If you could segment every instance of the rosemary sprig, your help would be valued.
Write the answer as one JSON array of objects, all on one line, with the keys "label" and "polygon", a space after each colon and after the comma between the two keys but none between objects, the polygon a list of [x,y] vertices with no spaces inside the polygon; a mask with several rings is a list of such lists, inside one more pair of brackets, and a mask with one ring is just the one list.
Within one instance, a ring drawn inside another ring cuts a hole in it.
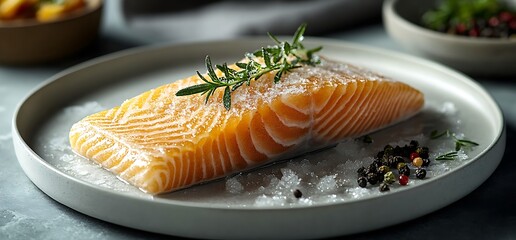
[{"label": "rosemary sprig", "polygon": [[456,151],[451,151],[453,152],[449,152],[439,156],[434,159],[436,160],[453,160],[458,156],[458,152]]},{"label": "rosemary sprig", "polygon": [[456,134],[451,132],[452,131],[447,130],[440,132],[436,130],[435,130],[431,132],[430,137],[432,139],[437,139],[443,136],[450,137],[450,136],[454,138],[455,142],[455,151],[457,151],[461,150],[462,147],[469,147],[478,146],[479,144],[473,141],[465,139],[460,139],[456,137]]},{"label": "rosemary sprig", "polygon": [[[262,48],[252,53],[246,53],[247,62],[236,62],[237,70],[228,67],[227,63],[214,66],[222,72],[222,76],[217,76],[210,57],[206,56],[205,63],[207,70],[207,77],[203,76],[198,70],[197,74],[204,83],[187,87],[176,92],[176,96],[183,96],[197,94],[205,95],[205,104],[215,92],[218,88],[224,88],[224,93],[222,99],[224,107],[228,110],[231,108],[231,93],[245,84],[250,85],[251,81],[257,80],[264,74],[275,71],[274,82],[278,83],[283,75],[293,69],[301,67],[302,64],[313,65],[319,64],[320,60],[318,56],[314,54],[322,49],[322,47],[310,49],[305,49],[301,43],[306,28],[306,24],[302,24],[295,33],[291,43],[281,41],[269,32],[269,36],[277,45]],[[263,59],[264,65],[258,62],[259,57]]]},{"label": "rosemary sprig", "polygon": [[454,139],[456,140],[455,145],[455,150],[458,151],[463,147],[469,147],[478,146],[479,144],[475,142],[469,140],[463,139]]}]

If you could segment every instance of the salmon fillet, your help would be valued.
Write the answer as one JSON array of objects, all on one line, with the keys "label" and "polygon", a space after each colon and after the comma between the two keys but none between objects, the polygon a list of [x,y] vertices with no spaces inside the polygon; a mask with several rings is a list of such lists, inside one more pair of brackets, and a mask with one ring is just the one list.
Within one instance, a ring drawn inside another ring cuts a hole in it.
[{"label": "salmon fillet", "polygon": [[353,138],[375,131],[413,116],[422,108],[425,100],[422,93],[406,84],[392,80],[367,70],[350,65],[323,59],[320,65],[297,68],[284,75],[279,83],[273,83],[274,73],[265,74],[259,79],[234,91],[230,110],[225,109],[221,102],[223,91],[218,91],[206,102],[202,95],[174,96],[177,91],[188,86],[203,83],[197,75],[152,89],[124,102],[119,106],[86,117],[72,126],[69,136],[72,149],[79,154],[99,164],[125,181],[150,194],[170,192],[253,168],[282,159],[288,158],[336,144],[346,139]]}]

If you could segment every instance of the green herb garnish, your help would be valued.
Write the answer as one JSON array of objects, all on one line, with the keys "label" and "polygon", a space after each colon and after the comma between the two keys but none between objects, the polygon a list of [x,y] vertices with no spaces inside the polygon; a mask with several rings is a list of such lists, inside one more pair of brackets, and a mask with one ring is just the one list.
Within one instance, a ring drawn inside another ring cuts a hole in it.
[{"label": "green herb garnish", "polygon": [[437,130],[435,130],[431,132],[430,137],[432,139],[437,139],[444,136],[448,137],[452,136],[455,142],[455,151],[459,151],[462,147],[469,147],[478,146],[479,144],[473,141],[465,139],[459,139],[455,136],[457,135],[448,130],[442,131],[444,132],[440,132]]},{"label": "green herb garnish", "polygon": [[455,150],[458,151],[463,147],[469,147],[478,146],[479,144],[475,142],[469,140],[463,139],[455,139]]},{"label": "green herb garnish", "polygon": [[453,152],[449,152],[445,154],[439,156],[434,159],[436,160],[453,160],[458,156],[458,152],[456,151],[451,151]]},{"label": "green herb garnish", "polygon": [[494,38],[509,37],[516,33],[514,28],[508,27],[516,14],[516,10],[511,8],[507,1],[499,0],[442,0],[435,8],[424,13],[422,17],[422,25],[430,29],[450,34],[474,37],[489,37]]},{"label": "green herb garnish", "polygon": [[[306,24],[302,24],[295,33],[291,43],[279,41],[276,37],[269,33],[269,36],[277,45],[262,48],[252,53],[246,53],[247,62],[236,62],[237,70],[228,67],[227,63],[214,66],[223,73],[221,77],[217,76],[209,56],[206,56],[205,63],[207,70],[207,77],[203,76],[198,70],[197,74],[204,83],[184,88],[177,92],[175,96],[183,96],[197,94],[206,95],[205,100],[205,104],[218,88],[224,88],[224,93],[222,99],[224,107],[228,110],[231,108],[231,93],[240,87],[245,84],[249,86],[252,80],[257,80],[264,74],[275,71],[274,82],[278,83],[283,75],[293,69],[301,67],[301,64],[315,65],[320,63],[319,57],[314,54],[322,49],[322,47],[310,49],[305,49],[301,43],[306,28]],[[256,60],[262,57],[264,64],[262,64]]]}]

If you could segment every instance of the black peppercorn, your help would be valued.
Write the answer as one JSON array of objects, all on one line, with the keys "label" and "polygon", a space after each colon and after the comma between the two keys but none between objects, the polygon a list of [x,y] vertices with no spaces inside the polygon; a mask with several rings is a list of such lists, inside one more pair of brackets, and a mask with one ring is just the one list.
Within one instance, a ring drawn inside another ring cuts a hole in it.
[{"label": "black peppercorn", "polygon": [[383,166],[384,164],[381,159],[374,159],[373,163],[377,165],[379,167]]},{"label": "black peppercorn", "polygon": [[375,173],[377,173],[377,169],[379,168],[375,167],[377,166],[371,165],[367,167],[365,171],[366,175],[367,175],[371,173],[377,174]]},{"label": "black peppercorn", "polygon": [[419,148],[419,144],[418,141],[414,140],[411,140],[409,144],[409,145],[413,150],[414,152],[417,148],[418,146]]},{"label": "black peppercorn", "polygon": [[357,181],[358,185],[363,188],[365,188],[367,185],[367,181],[368,181],[366,177],[362,176],[358,178]]},{"label": "black peppercorn", "polygon": [[429,151],[428,147],[418,147],[416,151],[419,155],[421,158],[426,159],[424,158],[429,158]]},{"label": "black peppercorn", "polygon": [[397,167],[399,163],[403,163],[404,161],[404,159],[400,156],[396,156],[389,159],[389,167],[393,168],[397,168]]},{"label": "black peppercorn", "polygon": [[381,182],[380,183],[384,181],[384,173],[378,172],[377,175],[377,182]]},{"label": "black peppercorn", "polygon": [[366,168],[362,166],[363,167],[360,167],[357,171],[357,173],[359,177],[362,176],[366,176]]},{"label": "black peppercorn", "polygon": [[410,147],[411,146],[406,145],[402,148],[402,152],[401,156],[404,157],[409,158],[410,156],[410,154],[412,151]]},{"label": "black peppercorn", "polygon": [[398,171],[400,175],[410,176],[410,167],[409,169],[408,165],[403,165],[405,166],[401,167]]},{"label": "black peppercorn", "polygon": [[381,165],[379,162],[373,161],[369,166],[369,168],[374,169],[378,169]]},{"label": "black peppercorn", "polygon": [[422,167],[426,167],[429,166],[429,165],[431,161],[431,160],[427,158],[423,158],[423,162]]},{"label": "black peppercorn", "polygon": [[376,184],[378,181],[378,177],[377,175],[379,174],[375,173],[368,173],[367,177],[367,181],[372,185]]},{"label": "black peppercorn", "polygon": [[384,151],[381,151],[377,153],[377,158],[382,159],[384,155]]},{"label": "black peppercorn", "polygon": [[426,170],[422,168],[418,168],[417,170],[416,168],[415,174],[418,179],[424,179],[426,176]]},{"label": "black peppercorn", "polygon": [[402,155],[403,151],[401,147],[397,145],[398,146],[394,147],[393,151],[393,155],[398,156]]},{"label": "black peppercorn", "polygon": [[390,189],[389,185],[386,183],[382,183],[379,188],[381,192],[389,191]]},{"label": "black peppercorn", "polygon": [[295,189],[293,193],[295,198],[301,198],[303,194],[302,193],[299,189]]}]

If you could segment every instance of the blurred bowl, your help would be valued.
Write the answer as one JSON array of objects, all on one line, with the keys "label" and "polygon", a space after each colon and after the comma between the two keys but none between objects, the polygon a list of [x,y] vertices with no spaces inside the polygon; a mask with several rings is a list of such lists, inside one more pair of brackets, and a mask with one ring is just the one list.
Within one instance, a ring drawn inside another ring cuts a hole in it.
[{"label": "blurred bowl", "polygon": [[396,41],[408,49],[419,55],[439,62],[450,67],[470,75],[478,76],[499,77],[516,76],[516,39],[512,38],[508,39],[478,38],[463,36],[458,36],[439,32],[425,28],[421,24],[422,15],[427,11],[436,7],[439,2],[438,0],[385,0],[383,7],[383,16],[386,29],[389,35]]},{"label": "blurred bowl", "polygon": [[0,63],[7,64],[21,65],[42,63],[59,60],[75,53],[82,49],[94,40],[98,34],[101,20],[102,5],[102,0],[87,0],[87,5],[84,9],[71,12],[56,20],[49,22],[39,22],[34,19],[27,19],[8,21],[0,21]]}]

